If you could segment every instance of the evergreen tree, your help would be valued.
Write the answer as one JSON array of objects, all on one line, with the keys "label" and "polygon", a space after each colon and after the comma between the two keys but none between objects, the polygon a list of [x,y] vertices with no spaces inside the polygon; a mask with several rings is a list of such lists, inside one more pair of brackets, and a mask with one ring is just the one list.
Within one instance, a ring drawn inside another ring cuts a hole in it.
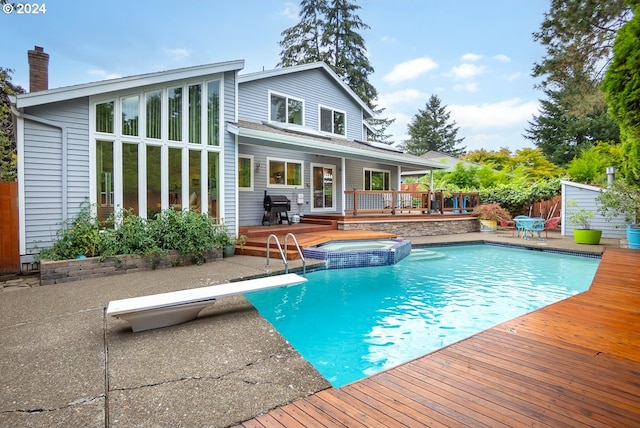
[{"label": "evergreen tree", "polygon": [[547,159],[559,166],[565,166],[584,149],[589,147],[596,141],[605,141],[619,143],[619,130],[617,125],[608,115],[606,105],[602,105],[599,109],[585,116],[570,115],[568,111],[569,107],[564,107],[562,103],[563,96],[561,91],[554,91],[546,88],[547,99],[541,101],[541,113],[528,123],[529,127],[525,132],[524,137],[532,141],[537,147],[541,149]]},{"label": "evergreen tree", "polygon": [[455,127],[456,121],[450,122],[450,113],[446,111],[446,107],[441,105],[441,101],[436,95],[432,95],[426,105],[424,110],[420,110],[413,118],[411,122],[408,126],[408,131],[410,139],[403,143],[402,148],[411,154],[420,156],[430,151],[437,151],[455,156],[459,156],[464,154],[466,147],[457,147],[465,138],[457,138],[458,127]]},{"label": "evergreen tree", "polygon": [[26,92],[22,87],[15,85],[11,82],[11,75],[13,70],[0,67],[0,181],[15,181],[17,165],[16,148],[15,133],[12,116],[10,109],[9,96]]},{"label": "evergreen tree", "polygon": [[[290,66],[319,61],[324,61],[377,115],[384,111],[376,106],[377,91],[368,78],[375,71],[367,58],[365,43],[360,31],[371,28],[361,20],[356,13],[360,7],[350,0],[300,0],[300,22],[282,32],[280,60],[277,66]],[[390,136],[384,133],[393,120],[378,117],[368,120],[373,131],[369,138],[381,142],[389,143]]]},{"label": "evergreen tree", "polygon": [[621,135],[625,178],[629,183],[640,184],[640,14],[640,3],[635,8],[635,16],[621,28],[615,41],[613,62],[607,71],[603,84],[603,89],[607,95],[606,99],[610,108],[610,112],[620,127]]}]

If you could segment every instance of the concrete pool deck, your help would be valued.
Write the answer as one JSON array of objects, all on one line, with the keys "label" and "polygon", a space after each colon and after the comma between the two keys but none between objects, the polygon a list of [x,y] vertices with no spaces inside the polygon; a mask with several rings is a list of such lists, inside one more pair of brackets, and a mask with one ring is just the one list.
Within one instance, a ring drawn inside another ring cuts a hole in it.
[{"label": "concrete pool deck", "polygon": [[[110,300],[215,284],[267,273],[264,258],[237,256],[219,262],[46,286],[29,286],[24,280],[4,283],[0,296],[0,350],[0,426],[80,426],[89,427],[122,426],[223,427],[232,425],[328,387],[328,383],[241,297],[224,298],[205,310],[196,321],[161,329],[132,333],[127,323],[105,317],[105,307]],[[620,247],[620,239],[603,239],[599,246],[575,245],[572,238],[553,233],[544,241],[526,241],[511,237],[508,231],[495,234],[476,233],[418,238],[410,238],[415,245],[475,241],[492,241],[516,245],[601,253],[607,247]],[[282,262],[273,260],[271,271],[282,270]],[[293,270],[300,262],[291,262]]]}]

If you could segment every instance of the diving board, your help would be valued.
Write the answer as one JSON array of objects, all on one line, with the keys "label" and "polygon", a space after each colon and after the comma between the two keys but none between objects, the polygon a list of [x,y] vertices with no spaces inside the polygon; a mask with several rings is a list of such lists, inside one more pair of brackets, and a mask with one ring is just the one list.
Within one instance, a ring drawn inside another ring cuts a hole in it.
[{"label": "diving board", "polygon": [[129,322],[134,332],[169,326],[189,321],[196,318],[201,310],[213,304],[217,298],[280,287],[284,287],[304,283],[307,279],[296,274],[284,274],[236,282],[138,297],[117,300],[109,302],[106,314]]}]

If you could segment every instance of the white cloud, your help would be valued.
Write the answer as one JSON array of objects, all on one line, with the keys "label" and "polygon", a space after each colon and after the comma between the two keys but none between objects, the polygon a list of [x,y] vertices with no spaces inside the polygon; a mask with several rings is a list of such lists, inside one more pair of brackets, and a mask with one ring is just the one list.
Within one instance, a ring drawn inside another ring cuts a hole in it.
[{"label": "white cloud", "polygon": [[173,57],[174,60],[181,60],[189,57],[190,55],[187,49],[179,48],[176,48],[172,49],[164,49],[164,52]]},{"label": "white cloud", "polygon": [[479,91],[479,87],[477,83],[467,83],[465,84],[458,84],[454,86],[454,90],[457,92],[468,92],[472,93],[477,92]]},{"label": "white cloud", "polygon": [[511,58],[506,55],[502,54],[497,54],[499,55],[496,55],[492,58],[500,62],[510,62],[511,60]]},{"label": "white cloud", "polygon": [[468,54],[464,54],[461,58],[462,61],[468,61],[472,62],[479,61],[481,58],[482,60],[482,55],[470,53],[466,53]]},{"label": "white cloud", "polygon": [[476,76],[485,72],[485,66],[480,66],[473,64],[465,63],[458,66],[452,67],[450,71],[453,76],[458,79],[470,79]]},{"label": "white cloud", "polygon": [[526,122],[530,120],[534,114],[538,114],[539,106],[538,101],[529,101],[525,102],[517,98],[495,103],[478,105],[450,105],[451,119],[456,121],[461,128],[472,129],[503,128],[508,128],[515,125],[522,125],[522,130],[526,129]]},{"label": "white cloud", "polygon": [[396,42],[397,40],[396,38],[389,36],[383,36],[381,39],[382,42]]},{"label": "white cloud", "polygon": [[427,100],[427,95],[415,89],[406,89],[389,93],[379,94],[378,101],[381,107],[388,108],[392,106],[397,104],[410,102],[417,100],[423,99]]},{"label": "white cloud", "polygon": [[284,4],[284,8],[280,13],[280,15],[284,16],[288,19],[293,20],[298,20],[299,16],[298,7],[295,3],[288,2]]},{"label": "white cloud", "polygon": [[392,71],[384,76],[384,80],[392,84],[396,84],[407,80],[411,80],[438,67],[438,64],[430,58],[426,57],[422,57],[401,63],[396,65]]},{"label": "white cloud", "polygon": [[517,80],[524,76],[524,73],[520,72],[515,72],[506,76],[506,80],[509,82],[512,82]]},{"label": "white cloud", "polygon": [[92,69],[91,69],[86,72],[90,75],[97,78],[101,80],[113,79],[122,77],[122,75],[117,73],[109,73],[104,70]]}]

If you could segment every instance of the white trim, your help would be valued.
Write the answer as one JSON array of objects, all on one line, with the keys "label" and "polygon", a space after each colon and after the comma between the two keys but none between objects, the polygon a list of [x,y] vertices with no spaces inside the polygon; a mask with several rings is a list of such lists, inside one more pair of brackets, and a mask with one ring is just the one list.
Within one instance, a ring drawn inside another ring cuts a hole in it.
[{"label": "white trim", "polygon": [[[347,132],[347,112],[345,111],[336,109],[322,104],[318,104],[318,130],[324,133],[341,138],[346,138]],[[331,112],[332,118],[331,127],[331,131],[327,131],[322,129],[322,124],[321,115],[323,109]],[[344,134],[335,133],[334,125],[335,121],[335,113],[342,113],[344,116]]]},{"label": "white trim", "polygon": [[102,81],[24,94],[16,95],[16,107],[21,108],[85,97],[91,97],[114,92],[127,91],[133,89],[140,91],[145,87],[154,85],[163,86],[171,86],[171,82],[192,79],[210,80],[210,76],[230,71],[238,71],[244,68],[244,60],[231,61],[152,73]]},{"label": "white trim", "polygon": [[331,153],[339,157],[346,155],[359,156],[368,160],[379,162],[382,157],[388,163],[398,163],[436,169],[443,169],[443,165],[424,159],[418,158],[412,159],[408,159],[401,153],[390,152],[388,153],[374,152],[369,150],[343,145],[329,144],[325,141],[319,141],[302,137],[281,134],[245,128],[232,124],[227,123],[227,130],[231,133],[240,137],[260,139],[294,146],[305,152],[313,153],[314,150]]},{"label": "white trim", "polygon": [[[332,164],[310,163],[310,178],[311,183],[310,194],[310,212],[321,212],[334,211],[337,209],[336,206],[336,176],[337,166]],[[328,168],[332,170],[332,207],[324,207],[320,208],[315,206],[314,183],[314,176],[313,171],[315,167],[323,168]]]},{"label": "white trim", "polygon": [[[266,157],[266,167],[267,171],[266,176],[266,188],[287,189],[293,189],[304,186],[304,160],[282,158],[276,157]],[[285,175],[283,178],[284,184],[274,184],[270,183],[270,175],[271,177],[270,165],[272,161],[281,162],[285,162]],[[286,184],[287,179],[286,175],[287,165],[290,163],[295,164],[299,164],[301,167],[301,183],[297,184],[290,185]]]},{"label": "white trim", "polygon": [[[237,157],[236,166],[241,158],[248,159],[250,160],[250,169],[251,173],[250,178],[250,187],[241,187],[237,182],[237,187],[239,191],[254,191],[254,182],[255,174],[254,170],[255,170],[254,156],[250,154],[242,154],[238,153]],[[238,170],[239,173],[239,167]],[[238,177],[239,179],[239,174]]]},{"label": "white trim", "polygon": [[18,202],[19,210],[18,214],[19,218],[19,222],[18,226],[19,230],[19,247],[20,255],[24,255],[27,254],[26,247],[26,235],[25,184],[24,171],[25,167],[24,160],[24,117],[16,116],[17,121],[15,126],[16,138],[17,168],[17,175],[19,200]]},{"label": "white trim", "polygon": [[[305,100],[303,99],[287,95],[276,91],[268,90],[268,110],[267,114],[268,122],[273,123],[280,123],[289,124],[288,120],[289,112],[288,103],[289,99],[296,101],[302,102],[302,124],[293,124],[300,126],[305,126]],[[285,98],[285,103],[286,107],[285,114],[286,117],[284,122],[272,120],[271,109],[271,98],[273,94],[279,97]]]}]

